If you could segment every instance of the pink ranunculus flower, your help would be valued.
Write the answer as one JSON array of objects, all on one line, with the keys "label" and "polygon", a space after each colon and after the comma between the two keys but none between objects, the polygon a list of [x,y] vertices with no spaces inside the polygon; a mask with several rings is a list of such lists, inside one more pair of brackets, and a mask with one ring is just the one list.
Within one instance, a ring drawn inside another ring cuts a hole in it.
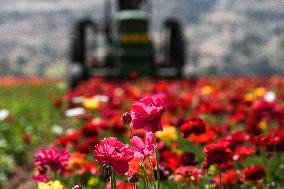
[{"label": "pink ranunculus flower", "polygon": [[106,138],[101,141],[95,146],[95,150],[94,157],[99,163],[106,165],[111,165],[117,174],[123,174],[127,172],[129,168],[128,162],[132,160],[134,154],[134,150],[133,149],[130,145],[124,144],[119,141],[114,137],[108,137],[110,138]]},{"label": "pink ranunculus flower", "polygon": [[153,155],[154,151],[154,136],[152,132],[146,132],[145,140],[145,144],[143,141],[140,137],[136,136],[132,137],[130,140],[131,144],[133,144],[135,148],[135,150],[142,154],[144,156],[148,156]]},{"label": "pink ranunculus flower", "polygon": [[149,97],[145,97],[133,103],[131,108],[132,126],[135,129],[145,128],[145,130],[151,132],[162,131],[163,129],[161,122],[161,117],[163,112],[165,108],[165,106],[161,97],[161,96],[156,95],[158,96]]},{"label": "pink ranunculus flower", "polygon": [[49,148],[50,149],[44,148],[40,149],[34,156],[35,157],[34,164],[35,168],[38,172],[39,173],[38,175],[34,175],[34,179],[37,180],[47,180],[50,178],[47,174],[47,168],[49,167],[51,171],[61,174],[65,172],[66,168],[67,167],[65,167],[69,160],[70,156],[69,152],[68,151],[64,149],[60,152],[56,146],[53,146]]},{"label": "pink ranunculus flower", "polygon": [[65,164],[69,161],[70,155],[68,151],[64,149],[61,151],[60,152],[56,146],[53,146],[48,149],[44,148],[43,148],[38,152],[34,155],[35,159],[34,164],[36,166],[49,166],[50,169],[55,172],[63,173],[65,169]]}]

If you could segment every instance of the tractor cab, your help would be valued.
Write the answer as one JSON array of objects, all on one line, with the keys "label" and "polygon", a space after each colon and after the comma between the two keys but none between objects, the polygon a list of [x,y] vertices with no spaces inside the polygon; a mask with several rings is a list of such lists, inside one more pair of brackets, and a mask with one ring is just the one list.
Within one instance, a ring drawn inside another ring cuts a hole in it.
[{"label": "tractor cab", "polygon": [[[131,75],[160,77],[161,76],[181,76],[182,69],[184,62],[184,47],[182,30],[179,22],[171,19],[167,19],[164,24],[163,30],[166,35],[161,39],[162,43],[161,51],[155,49],[153,43],[150,33],[150,14],[151,8],[149,0],[106,0],[104,8],[104,18],[103,22],[97,22],[90,19],[80,20],[75,24],[73,38],[71,46],[71,68],[69,76],[69,82],[71,87],[75,87],[80,81],[94,75],[118,77],[127,77]],[[157,58],[157,51],[164,53],[163,60]],[[90,32],[91,30],[92,36],[90,37]]]}]

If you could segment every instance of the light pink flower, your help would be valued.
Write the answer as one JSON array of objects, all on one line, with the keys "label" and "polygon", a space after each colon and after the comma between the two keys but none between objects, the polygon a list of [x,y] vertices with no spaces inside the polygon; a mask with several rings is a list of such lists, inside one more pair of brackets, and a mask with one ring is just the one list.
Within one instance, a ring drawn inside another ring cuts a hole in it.
[{"label": "light pink flower", "polygon": [[129,168],[128,162],[132,160],[134,153],[134,151],[132,147],[126,144],[124,144],[120,142],[114,137],[110,137],[101,141],[95,146],[95,150],[94,157],[99,163],[106,165],[111,165],[114,170],[115,170],[117,174],[123,174],[127,172]]},{"label": "light pink flower", "polygon": [[162,131],[163,129],[161,122],[161,117],[163,112],[165,108],[164,104],[160,96],[154,96],[152,97],[145,97],[139,100],[134,102],[131,108],[132,126],[134,129],[138,129],[143,128],[147,131],[151,132]]},{"label": "light pink flower", "polygon": [[203,172],[202,170],[197,168],[193,166],[182,166],[176,169],[174,174],[173,177],[176,182],[187,183],[191,183],[198,184],[200,180],[201,180],[203,176]]},{"label": "light pink flower", "polygon": [[146,132],[145,140],[145,144],[143,141],[140,137],[136,136],[132,137],[130,140],[131,144],[133,144],[135,148],[135,150],[142,154],[144,155],[142,156],[149,156],[153,154],[154,152],[154,136],[152,132]]}]

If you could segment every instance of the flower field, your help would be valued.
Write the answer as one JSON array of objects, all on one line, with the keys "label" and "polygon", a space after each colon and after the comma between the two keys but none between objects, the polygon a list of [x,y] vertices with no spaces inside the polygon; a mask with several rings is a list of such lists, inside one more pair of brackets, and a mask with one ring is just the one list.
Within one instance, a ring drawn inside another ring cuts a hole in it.
[{"label": "flower field", "polygon": [[64,90],[51,83],[47,84],[31,82],[23,81],[19,79],[9,78],[9,81],[6,77],[4,83],[2,79],[0,79],[0,188],[16,188],[14,186],[27,180],[31,177],[33,162],[33,154],[38,148],[38,146],[52,142],[55,135],[52,129],[54,125],[61,123],[62,118],[54,106],[50,103],[53,98],[59,97],[64,94]]},{"label": "flower field", "polygon": [[[131,81],[127,80],[119,81],[95,78],[64,94],[59,90],[57,94],[52,93],[51,97],[52,101],[39,102],[53,113],[43,125],[36,127],[37,123],[19,122],[14,132],[7,135],[1,130],[3,136],[16,136],[23,152],[12,159],[33,156],[33,177],[34,183],[32,187],[42,189],[81,189],[103,188],[111,189],[115,188],[120,189],[169,189],[176,188],[187,189],[242,188],[249,189],[253,188],[278,189],[284,189],[284,77],[272,77],[270,78],[209,78],[182,80],[160,80],[140,79]],[[26,104],[25,111],[32,109],[31,105],[36,106],[35,100]],[[32,165],[22,160],[14,165]],[[41,141],[39,139],[45,135],[51,137]],[[5,127],[9,127],[10,121],[3,122]],[[18,153],[14,148],[10,155]],[[25,112],[18,116],[25,118]],[[29,125],[34,129],[24,129]]]}]

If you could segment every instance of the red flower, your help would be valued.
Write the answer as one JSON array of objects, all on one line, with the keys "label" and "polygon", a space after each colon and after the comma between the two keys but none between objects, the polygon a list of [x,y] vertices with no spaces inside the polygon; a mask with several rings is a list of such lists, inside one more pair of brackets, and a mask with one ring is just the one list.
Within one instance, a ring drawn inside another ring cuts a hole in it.
[{"label": "red flower", "polygon": [[76,131],[72,133],[64,136],[58,137],[55,139],[55,143],[58,145],[66,146],[68,144],[76,144],[79,140],[81,137],[81,133],[80,131]]},{"label": "red flower", "polygon": [[120,142],[114,137],[110,137],[101,141],[95,146],[95,150],[94,157],[99,163],[107,165],[111,165],[114,170],[119,174],[123,174],[127,172],[129,168],[128,161],[129,163],[132,159],[134,155],[134,151],[132,147],[128,145],[124,144]]},{"label": "red flower", "polygon": [[219,164],[225,163],[232,159],[232,156],[233,154],[230,148],[229,149],[229,144],[228,142],[220,141],[218,142],[206,145],[204,148],[205,158],[205,163],[207,166],[212,164],[216,164],[221,165]]},{"label": "red flower", "polygon": [[160,158],[161,158],[161,162],[165,163],[165,166],[172,171],[175,171],[176,170],[179,165],[180,167],[180,160],[178,154],[177,154],[173,152],[168,151],[164,151],[159,155],[161,155]]},{"label": "red flower", "polygon": [[[116,183],[116,189],[132,189],[132,184],[130,183],[125,183],[121,180],[118,180]],[[111,186],[109,182],[106,187],[106,189],[111,189]]]},{"label": "red flower", "polygon": [[29,144],[31,142],[32,138],[32,136],[28,134],[24,134],[23,139],[23,141],[27,144]]},{"label": "red flower", "polygon": [[260,166],[256,165],[249,167],[244,170],[245,180],[252,181],[260,180],[264,178],[266,174],[264,168]]},{"label": "red flower", "polygon": [[[237,170],[229,169],[229,170],[221,174],[222,178],[222,185],[225,186],[230,186],[230,188],[233,188],[237,184],[242,182],[241,179],[241,174],[239,170]],[[217,177],[214,177],[214,181],[217,187],[218,189],[220,185],[220,181],[219,176],[215,176]]]},{"label": "red flower", "polygon": [[91,122],[86,123],[82,129],[81,130],[83,136],[88,137],[94,137],[98,136],[98,129],[100,128],[96,126],[98,125],[94,122],[90,121]]},{"label": "red flower", "polygon": [[180,128],[182,133],[184,134],[182,135],[186,138],[191,134],[195,134],[197,135],[205,133],[206,129],[206,124],[201,118],[195,117],[191,117],[193,118],[189,118],[186,122],[182,124]]},{"label": "red flower", "polygon": [[157,96],[153,96],[155,97],[147,97],[143,98],[138,101],[134,102],[131,108],[132,126],[136,129],[144,128],[147,131],[151,132],[162,131],[163,129],[161,122],[161,117],[163,112],[165,108],[164,104],[161,99]]},{"label": "red flower", "polygon": [[78,152],[87,154],[88,153],[92,150],[94,145],[97,144],[98,140],[98,137],[92,137],[94,138],[89,138],[82,143],[80,144],[75,145],[75,147]]},{"label": "red flower", "polygon": [[254,154],[256,150],[253,148],[245,146],[239,146],[241,147],[237,147],[235,151],[236,154],[234,155],[233,159],[236,160],[243,160],[248,156]]},{"label": "red flower", "polygon": [[230,147],[233,148],[234,148],[244,143],[245,141],[249,139],[249,136],[242,132],[243,131],[238,131],[236,132],[235,132],[226,136],[224,140],[228,142],[229,142]]}]

